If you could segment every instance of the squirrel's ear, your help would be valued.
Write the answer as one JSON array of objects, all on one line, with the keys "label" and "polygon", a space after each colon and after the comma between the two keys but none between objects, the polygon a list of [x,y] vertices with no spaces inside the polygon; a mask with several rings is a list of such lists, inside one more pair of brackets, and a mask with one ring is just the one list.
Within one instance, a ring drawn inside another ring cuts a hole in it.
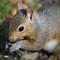
[{"label": "squirrel's ear", "polygon": [[27,10],[27,18],[31,20],[32,20],[33,11],[31,7],[28,7]]}]

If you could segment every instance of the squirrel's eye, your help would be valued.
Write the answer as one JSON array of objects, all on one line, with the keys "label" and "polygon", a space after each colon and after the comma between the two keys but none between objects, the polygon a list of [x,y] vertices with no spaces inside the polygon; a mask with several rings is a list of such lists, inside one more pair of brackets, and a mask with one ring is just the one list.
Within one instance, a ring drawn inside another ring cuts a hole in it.
[{"label": "squirrel's eye", "polygon": [[24,30],[24,26],[20,26],[18,30],[19,31],[23,31]]}]

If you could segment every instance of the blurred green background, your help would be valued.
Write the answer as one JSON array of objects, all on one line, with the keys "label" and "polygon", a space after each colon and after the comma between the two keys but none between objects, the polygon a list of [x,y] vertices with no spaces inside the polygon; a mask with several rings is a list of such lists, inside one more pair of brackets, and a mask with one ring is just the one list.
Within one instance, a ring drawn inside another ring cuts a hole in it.
[{"label": "blurred green background", "polygon": [[0,18],[3,18],[6,14],[7,13],[11,10],[11,0],[0,0]]}]

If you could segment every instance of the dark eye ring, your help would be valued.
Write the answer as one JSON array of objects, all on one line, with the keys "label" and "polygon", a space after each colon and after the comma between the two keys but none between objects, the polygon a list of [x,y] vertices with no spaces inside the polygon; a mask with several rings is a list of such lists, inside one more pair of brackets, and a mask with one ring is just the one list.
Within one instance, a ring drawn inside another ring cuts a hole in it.
[{"label": "dark eye ring", "polygon": [[24,26],[20,26],[18,29],[18,31],[23,31],[24,30]]}]

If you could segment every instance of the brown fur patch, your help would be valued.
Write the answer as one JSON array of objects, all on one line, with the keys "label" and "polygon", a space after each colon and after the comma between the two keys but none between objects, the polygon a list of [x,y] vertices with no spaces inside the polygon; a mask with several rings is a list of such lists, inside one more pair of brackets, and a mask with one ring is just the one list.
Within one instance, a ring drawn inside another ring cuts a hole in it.
[{"label": "brown fur patch", "polygon": [[58,31],[55,31],[51,34],[50,39],[60,40],[60,30],[56,30]]}]

